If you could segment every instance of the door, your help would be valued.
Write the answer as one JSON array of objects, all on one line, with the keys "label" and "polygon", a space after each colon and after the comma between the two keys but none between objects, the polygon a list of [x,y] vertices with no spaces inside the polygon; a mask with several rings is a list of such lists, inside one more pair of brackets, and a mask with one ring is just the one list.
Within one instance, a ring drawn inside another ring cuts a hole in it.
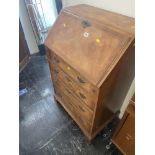
[{"label": "door", "polygon": [[22,26],[20,20],[19,21],[19,71],[21,72],[29,61],[30,57],[30,54],[27,43],[25,39],[25,37]]}]

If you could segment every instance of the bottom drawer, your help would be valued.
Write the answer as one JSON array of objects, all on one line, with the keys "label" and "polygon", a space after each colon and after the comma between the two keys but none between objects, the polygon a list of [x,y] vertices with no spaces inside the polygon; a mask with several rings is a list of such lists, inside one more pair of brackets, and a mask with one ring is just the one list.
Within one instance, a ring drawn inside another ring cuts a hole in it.
[{"label": "bottom drawer", "polygon": [[57,85],[54,86],[54,87],[56,95],[59,97],[63,104],[62,106],[66,106],[65,107],[70,114],[71,112],[71,116],[72,114],[74,118],[73,118],[80,127],[81,125],[83,129],[89,133],[90,133],[91,125],[86,118],[85,116],[84,118],[84,114],[81,114],[81,113],[73,103],[72,105],[72,100],[66,95],[65,95],[63,90],[60,89],[62,88]]}]

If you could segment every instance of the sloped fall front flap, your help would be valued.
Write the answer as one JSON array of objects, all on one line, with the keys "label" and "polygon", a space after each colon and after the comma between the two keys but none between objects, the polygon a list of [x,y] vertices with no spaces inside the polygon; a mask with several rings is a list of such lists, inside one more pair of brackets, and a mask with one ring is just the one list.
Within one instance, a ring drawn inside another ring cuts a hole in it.
[{"label": "sloped fall front flap", "polygon": [[[45,45],[59,56],[85,77],[89,81],[93,83],[94,85],[98,86],[100,82],[108,73],[109,69],[112,69],[112,65],[117,61],[123,53],[123,50],[129,46],[129,42],[132,42],[132,37],[123,33],[116,31],[116,26],[113,30],[112,26],[108,26],[103,22],[99,22],[93,18],[87,18],[87,15],[81,16],[76,13],[74,15],[74,11],[69,11],[69,9],[64,9],[59,16],[56,21],[54,25],[50,31],[45,41]],[[105,11],[104,14],[105,17]]]}]

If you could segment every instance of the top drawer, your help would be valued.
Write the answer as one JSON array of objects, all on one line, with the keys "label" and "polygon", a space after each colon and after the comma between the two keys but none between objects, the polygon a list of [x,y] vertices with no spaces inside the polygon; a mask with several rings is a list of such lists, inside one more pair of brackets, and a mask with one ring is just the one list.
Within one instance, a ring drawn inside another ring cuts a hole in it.
[{"label": "top drawer", "polygon": [[90,83],[83,77],[77,72],[69,65],[62,60],[62,59],[55,55],[54,55],[52,59],[52,64],[53,62],[56,66],[57,65],[66,73],[74,80],[82,87],[90,93],[96,94],[97,96],[98,92],[98,88],[94,86]]},{"label": "top drawer", "polygon": [[62,81],[69,89],[70,87],[70,91],[71,89],[77,97],[83,102],[92,110],[94,111],[95,106],[97,101],[97,97],[99,97],[97,95],[88,93],[88,92],[81,87],[75,82],[73,81],[71,77],[70,77],[61,70],[58,66],[54,68],[54,66],[50,63],[52,70],[52,76],[53,82],[56,82],[57,80]]}]

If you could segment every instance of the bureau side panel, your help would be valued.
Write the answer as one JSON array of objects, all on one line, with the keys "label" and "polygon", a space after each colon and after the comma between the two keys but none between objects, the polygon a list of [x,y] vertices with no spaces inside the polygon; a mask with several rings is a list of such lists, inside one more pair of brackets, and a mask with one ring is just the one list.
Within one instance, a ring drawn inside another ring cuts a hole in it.
[{"label": "bureau side panel", "polygon": [[99,131],[103,129],[103,128],[115,115],[120,109],[123,102],[126,96],[132,82],[134,78],[135,66],[135,48],[132,44],[125,53],[120,60],[106,79],[101,86],[99,95],[98,102],[96,109],[92,131],[92,137],[94,137]]}]

